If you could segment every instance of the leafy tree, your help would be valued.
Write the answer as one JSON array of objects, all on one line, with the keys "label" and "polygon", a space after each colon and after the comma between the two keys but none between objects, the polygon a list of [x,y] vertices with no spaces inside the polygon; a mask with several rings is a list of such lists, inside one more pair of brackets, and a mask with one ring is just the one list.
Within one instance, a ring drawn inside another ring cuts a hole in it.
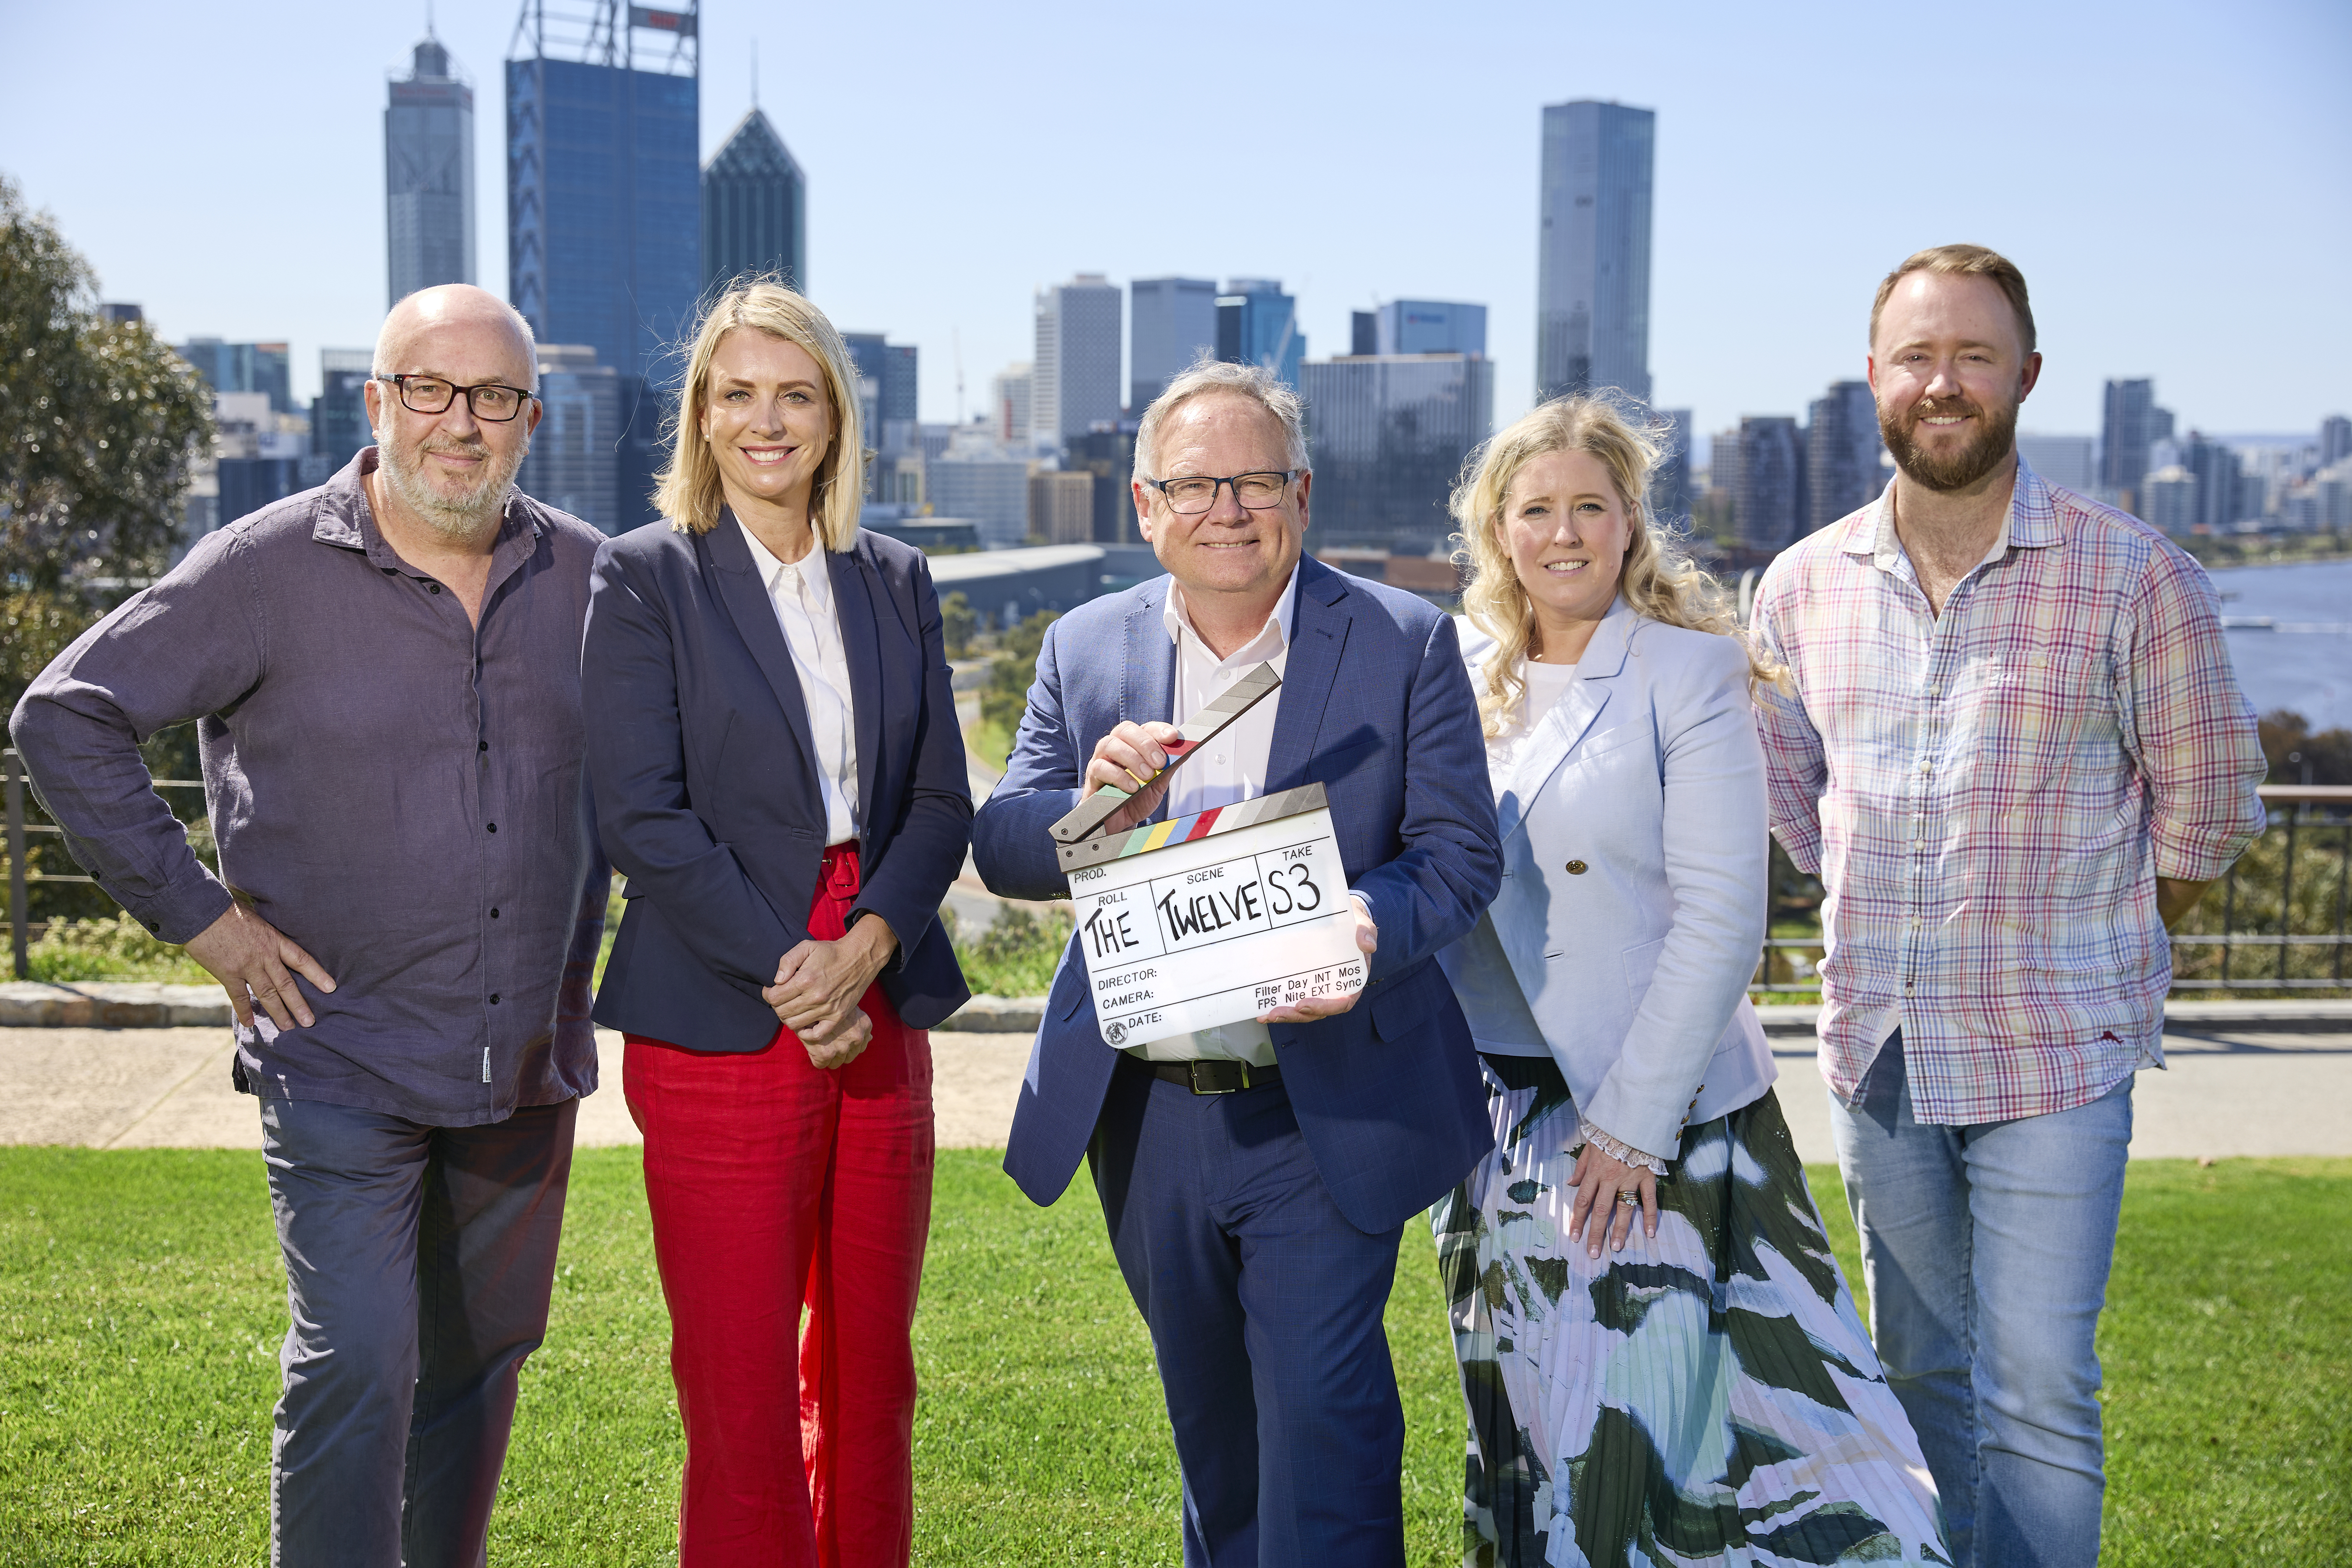
[{"label": "leafy tree", "polygon": [[94,274],[46,215],[27,211],[16,183],[0,174],[0,578],[10,591],[51,596],[70,611],[87,612],[120,585],[157,576],[167,566],[192,461],[212,434],[209,393],[199,376],[140,323],[110,323],[98,315]]},{"label": "leafy tree", "polygon": [[1056,617],[1052,612],[1041,611],[1001,634],[999,655],[991,663],[989,684],[982,691],[980,702],[982,720],[998,726],[1008,738],[1015,733],[1025,708],[1027,689],[1033,681],[1045,632]]},{"label": "leafy tree", "polygon": [[2318,784],[2325,785],[2352,784],[2352,731],[2341,727],[2314,733],[2302,714],[2283,709],[2263,715],[2258,722],[2261,742],[2270,766],[2268,783],[2284,785]]},{"label": "leafy tree", "polygon": [[[109,323],[97,312],[95,275],[46,215],[27,211],[17,184],[0,174],[0,715],[6,714],[39,671],[111,605],[168,568],[192,462],[212,437],[211,395],[200,377],[141,323]],[[143,749],[157,777],[191,778],[196,765],[192,725],[155,735]],[[34,918],[111,909],[95,889],[37,882],[30,891]],[[173,790],[166,795],[182,816],[200,819],[204,802],[195,791]],[[50,839],[33,864],[50,872],[70,869]]]},{"label": "leafy tree", "polygon": [[947,594],[940,605],[945,651],[951,659],[966,658],[978,631],[978,615],[971,608],[965,594],[959,590]]}]

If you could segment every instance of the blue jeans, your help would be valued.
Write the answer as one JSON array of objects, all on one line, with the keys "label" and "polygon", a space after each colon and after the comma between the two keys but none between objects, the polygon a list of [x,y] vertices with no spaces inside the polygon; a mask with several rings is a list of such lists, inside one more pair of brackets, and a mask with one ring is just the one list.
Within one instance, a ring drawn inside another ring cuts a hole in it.
[{"label": "blue jeans", "polygon": [[1914,1119],[1899,1031],[1880,1052],[1852,1110],[1831,1096],[1832,1124],[1849,1204],[1860,1232],[1874,1337],[1889,1382],[1911,1421],[1939,1493],[1957,1568],[2093,1568],[2098,1555],[2104,1478],[2095,1331],[2113,1255],[2131,1125],[2130,1078],[2096,1100],[2062,1112],[1965,1126],[1922,1124]]},{"label": "blue jeans", "polygon": [[524,1360],[545,1335],[578,1101],[519,1109],[502,1122],[451,1129],[321,1102],[265,1099],[260,1106],[268,1174],[288,1276],[291,1324],[280,1353],[284,1389],[277,1409],[272,1493],[272,1568],[480,1568]]}]

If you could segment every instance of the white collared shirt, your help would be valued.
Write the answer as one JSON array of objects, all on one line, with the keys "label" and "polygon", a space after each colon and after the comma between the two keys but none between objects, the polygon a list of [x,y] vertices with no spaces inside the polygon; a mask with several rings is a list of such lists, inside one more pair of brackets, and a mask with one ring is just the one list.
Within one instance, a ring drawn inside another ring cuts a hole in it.
[{"label": "white collared shirt", "polygon": [[825,811],[828,847],[857,838],[859,802],[852,685],[824,548],[815,542],[798,563],[782,563],[738,519],[793,657],[808,717]]},{"label": "white collared shirt", "polygon": [[[1163,610],[1163,623],[1175,647],[1175,675],[1171,712],[1179,724],[1231,689],[1235,680],[1262,663],[1272,663],[1277,674],[1286,673],[1298,573],[1296,568],[1260,632],[1231,655],[1221,660],[1195,632],[1179,584],[1171,582]],[[1181,764],[1171,775],[1167,814],[1172,819],[1255,797],[1265,792],[1279,693],[1266,697]],[[1128,1047],[1129,1053],[1148,1060],[1236,1059],[1256,1066],[1272,1066],[1276,1057],[1267,1027],[1253,1019],[1154,1040]]]}]

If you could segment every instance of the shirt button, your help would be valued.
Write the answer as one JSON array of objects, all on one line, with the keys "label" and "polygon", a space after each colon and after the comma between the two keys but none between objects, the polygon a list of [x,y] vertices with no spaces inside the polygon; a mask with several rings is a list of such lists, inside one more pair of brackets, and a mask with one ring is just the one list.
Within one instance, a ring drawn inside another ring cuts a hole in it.
[{"label": "shirt button", "polygon": [[436,595],[442,592],[442,585],[437,583],[428,584],[428,592]]},{"label": "shirt button", "polygon": [[489,914],[490,918],[495,920],[500,918],[500,912],[498,908],[492,907],[489,910]]},{"label": "shirt button", "polygon": [[481,741],[478,742],[478,751],[481,752],[487,752],[488,748],[487,741]]},{"label": "shirt button", "polygon": [[499,1005],[500,998],[499,994],[494,993],[489,995],[488,1000],[491,1005]]},{"label": "shirt button", "polygon": [[1589,868],[1586,862],[1580,859],[1571,859],[1566,863],[1565,869],[1570,875],[1580,875],[1585,874]]},{"label": "shirt button", "polygon": [[493,834],[498,831],[497,826],[494,822],[487,825],[487,830]]}]

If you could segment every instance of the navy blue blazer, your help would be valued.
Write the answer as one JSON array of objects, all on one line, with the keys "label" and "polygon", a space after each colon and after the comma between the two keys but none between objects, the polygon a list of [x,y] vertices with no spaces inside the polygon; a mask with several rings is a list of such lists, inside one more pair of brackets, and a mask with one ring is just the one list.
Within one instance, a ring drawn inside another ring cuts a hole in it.
[{"label": "navy blue blazer", "polygon": [[[783,953],[803,941],[826,837],[825,813],[800,680],[767,590],[731,511],[699,536],[655,522],[604,542],[595,555],[582,654],[587,766],[604,847],[625,879],[625,910],[593,1012],[596,1024],[703,1050],[755,1051],[773,1038],[779,1022],[761,996]],[[861,531],[848,551],[824,555],[851,679],[858,768],[861,887],[853,908],[885,919],[902,946],[880,983],[906,1025],[927,1029],[945,1020],[970,994],[936,911],[967,850],[972,809],[936,595],[923,557],[915,548]]]},{"label": "navy blue blazer", "polygon": [[[1340,1213],[1368,1233],[1391,1229],[1445,1193],[1493,1146],[1485,1090],[1462,1011],[1433,955],[1468,931],[1498,888],[1502,861],[1477,711],[1451,619],[1412,595],[1333,571],[1308,558],[1299,567],[1292,636],[1269,761],[1266,792],[1323,783],[1351,889],[1365,897],[1380,932],[1364,994],[1347,1014],[1313,1023],[1271,1026],[1277,1060],[1310,1153]],[[1168,577],[1078,607],[1049,627],[1005,776],[973,822],[975,862],[990,889],[1028,900],[1067,896],[1047,826],[1070,809],[1094,743],[1118,721],[1173,721],[1174,650],[1161,618]],[[1118,1058],[1102,1038],[1076,942],[1064,952],[1019,1100],[1004,1166],[1033,1201],[1049,1205],[1062,1194],[1089,1144]]]}]

